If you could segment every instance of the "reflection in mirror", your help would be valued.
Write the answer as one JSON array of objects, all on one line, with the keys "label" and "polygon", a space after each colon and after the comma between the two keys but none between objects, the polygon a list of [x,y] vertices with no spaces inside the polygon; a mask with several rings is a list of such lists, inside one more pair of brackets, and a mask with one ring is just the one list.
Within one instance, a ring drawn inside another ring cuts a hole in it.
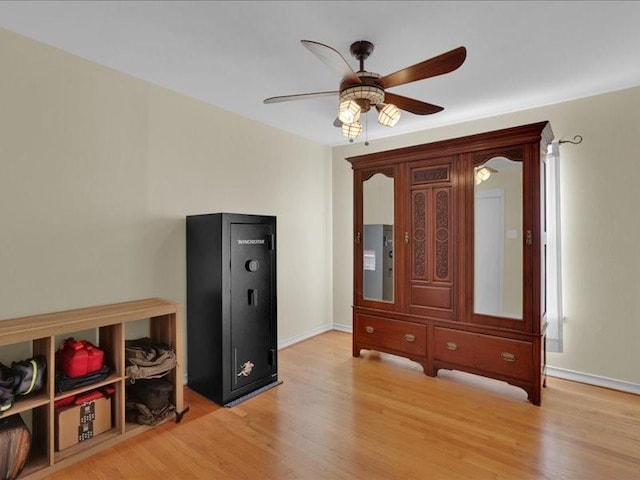
[{"label": "reflection in mirror", "polygon": [[494,157],[483,164],[475,167],[474,222],[474,309],[475,313],[522,320],[523,271],[522,198],[522,163],[510,160],[504,157]]},{"label": "reflection in mirror", "polygon": [[381,174],[375,174],[363,183],[363,221],[364,225],[363,256],[363,295],[365,299],[392,302],[394,293],[394,265],[393,254],[394,222],[394,179]]}]

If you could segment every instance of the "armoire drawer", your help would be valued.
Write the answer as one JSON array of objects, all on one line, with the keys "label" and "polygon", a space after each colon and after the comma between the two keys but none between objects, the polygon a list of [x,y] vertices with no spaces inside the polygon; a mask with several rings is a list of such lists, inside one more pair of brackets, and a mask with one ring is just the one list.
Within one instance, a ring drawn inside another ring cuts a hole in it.
[{"label": "armoire drawer", "polygon": [[379,347],[383,350],[388,349],[426,357],[426,326],[424,325],[372,316],[366,315],[356,315],[355,327],[354,331],[356,336],[356,340],[360,342]]},{"label": "armoire drawer", "polygon": [[532,380],[533,351],[532,343],[528,342],[444,328],[436,327],[434,337],[434,359],[440,360],[474,368],[483,371],[492,372],[514,378]]}]

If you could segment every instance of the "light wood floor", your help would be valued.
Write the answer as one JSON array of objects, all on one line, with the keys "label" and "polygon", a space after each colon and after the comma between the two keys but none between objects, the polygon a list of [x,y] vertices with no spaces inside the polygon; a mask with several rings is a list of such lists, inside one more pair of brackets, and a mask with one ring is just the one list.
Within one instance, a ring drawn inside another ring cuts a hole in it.
[{"label": "light wood floor", "polygon": [[362,358],[351,357],[351,335],[338,332],[329,332],[279,351],[279,376],[285,383],[232,408],[221,408],[188,390],[185,398],[191,409],[180,424],[166,424],[55,474],[50,478],[63,480],[80,479],[370,479],[548,479],[607,480],[640,479],[640,396],[549,378],[540,408],[527,402],[525,392],[505,384],[465,374],[440,370],[438,378],[428,378],[417,364],[385,354],[363,352]]}]

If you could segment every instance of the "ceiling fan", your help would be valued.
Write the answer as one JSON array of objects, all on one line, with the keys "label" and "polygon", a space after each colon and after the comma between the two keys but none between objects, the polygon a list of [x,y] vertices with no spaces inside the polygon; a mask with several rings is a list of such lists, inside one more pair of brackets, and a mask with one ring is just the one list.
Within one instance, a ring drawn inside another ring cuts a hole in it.
[{"label": "ceiling fan", "polygon": [[365,71],[364,62],[374,50],[374,45],[368,41],[357,41],[351,45],[350,52],[359,62],[359,70],[355,72],[340,53],[331,47],[315,41],[301,40],[302,44],[327,65],[342,75],[339,90],[271,97],[264,100],[264,104],[339,95],[339,105],[338,116],[334,122],[334,126],[342,128],[342,134],[352,142],[364,129],[359,121],[361,113],[367,113],[373,106],[378,112],[378,121],[383,125],[392,127],[399,121],[402,110],[418,115],[428,115],[442,111],[443,107],[385,91],[389,88],[452,72],[462,65],[466,57],[466,48],[462,46],[414,65],[384,76],[377,73]]}]

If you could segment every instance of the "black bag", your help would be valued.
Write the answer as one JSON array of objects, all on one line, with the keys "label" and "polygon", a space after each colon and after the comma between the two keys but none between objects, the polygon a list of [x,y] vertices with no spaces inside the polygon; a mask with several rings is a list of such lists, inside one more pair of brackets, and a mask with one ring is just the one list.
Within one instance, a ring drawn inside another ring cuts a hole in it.
[{"label": "black bag", "polygon": [[12,362],[11,368],[14,378],[14,395],[27,395],[33,392],[39,391],[43,386],[44,375],[47,365],[45,355],[37,355],[33,357],[19,362]]},{"label": "black bag", "polygon": [[126,401],[126,413],[125,417],[128,422],[136,423],[144,425],[156,425],[166,419],[171,417],[176,418],[178,422],[181,420],[183,414],[186,413],[186,410],[179,414],[175,410],[175,406],[171,404],[167,404],[164,408],[153,410],[148,408],[146,405],[132,401]]},{"label": "black bag", "polygon": [[99,382],[107,378],[111,371],[109,365],[104,364],[102,368],[99,370],[80,377],[69,378],[63,372],[59,371],[56,372],[55,385],[57,392],[64,392]]},{"label": "black bag", "polygon": [[173,386],[169,381],[159,378],[160,379],[139,380],[131,384],[127,391],[127,395],[129,400],[146,405],[149,409],[154,410],[162,409],[169,404]]}]

